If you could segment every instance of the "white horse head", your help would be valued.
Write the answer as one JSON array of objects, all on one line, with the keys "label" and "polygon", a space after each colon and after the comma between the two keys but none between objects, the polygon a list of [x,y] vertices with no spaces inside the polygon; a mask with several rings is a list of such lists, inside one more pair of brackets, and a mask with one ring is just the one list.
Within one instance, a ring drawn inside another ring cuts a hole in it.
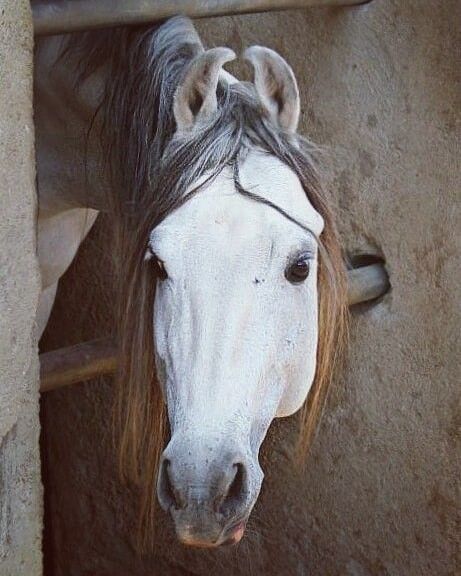
[{"label": "white horse head", "polygon": [[[306,440],[310,437],[325,396],[331,359],[345,304],[340,252],[331,217],[315,175],[308,143],[296,134],[300,110],[299,95],[293,71],[279,55],[266,48],[254,47],[245,52],[254,69],[254,84],[230,81],[221,66],[235,56],[225,47],[204,51],[200,46],[179,77],[170,109],[173,128],[152,176],[134,234],[126,229],[123,235],[125,245],[133,245],[120,264],[126,279],[120,332],[121,358],[119,409],[122,429],[122,465],[144,485],[144,515],[150,523],[152,502],[152,484],[159,459],[157,490],[160,505],[172,515],[179,540],[195,546],[214,546],[239,540],[259,493],[263,476],[258,460],[259,450],[272,419],[297,412],[311,392],[304,428]],[[162,405],[166,403],[171,437],[162,455]],[[154,362],[162,393],[153,378]],[[146,315],[152,315],[152,326],[146,326]]]}]

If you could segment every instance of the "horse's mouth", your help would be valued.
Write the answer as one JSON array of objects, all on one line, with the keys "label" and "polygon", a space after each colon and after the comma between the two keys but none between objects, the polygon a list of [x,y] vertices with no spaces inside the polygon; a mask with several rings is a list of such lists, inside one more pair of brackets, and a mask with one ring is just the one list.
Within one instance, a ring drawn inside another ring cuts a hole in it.
[{"label": "horse's mouth", "polygon": [[242,538],[244,534],[246,526],[246,520],[240,520],[239,522],[235,523],[231,526],[225,531],[225,537],[221,544],[226,546],[233,545],[237,544]]},{"label": "horse's mouth", "polygon": [[215,541],[208,541],[197,539],[193,537],[180,538],[183,545],[190,547],[206,549],[217,548],[221,546],[231,546],[237,544],[242,538],[244,534],[246,526],[246,519],[244,520],[239,520],[224,530],[220,537]]}]

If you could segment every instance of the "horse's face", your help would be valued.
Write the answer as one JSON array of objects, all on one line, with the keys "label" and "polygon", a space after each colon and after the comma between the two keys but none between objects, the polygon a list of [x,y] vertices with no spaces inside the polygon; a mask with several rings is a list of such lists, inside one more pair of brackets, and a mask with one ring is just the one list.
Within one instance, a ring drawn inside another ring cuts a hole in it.
[{"label": "horse's face", "polygon": [[[163,454],[158,477],[159,503],[172,514],[179,539],[185,543],[201,546],[214,546],[239,540],[259,492],[263,476],[258,460],[259,449],[273,417],[290,415],[301,406],[313,381],[315,371],[318,327],[317,282],[317,238],[323,229],[323,220],[308,201],[296,174],[276,158],[252,149],[240,166],[240,185],[270,202],[272,206],[252,200],[236,190],[233,175],[227,167],[152,231],[148,248],[164,271],[164,279],[158,281],[154,310],[154,328],[157,369],[167,406],[172,437]],[[217,111],[216,87],[222,64],[235,56],[227,49],[217,48],[204,53],[194,61],[175,95],[174,111],[179,134],[200,129]],[[293,73],[282,58],[268,49],[254,47],[245,54],[255,68],[255,86],[262,104],[274,122],[287,132],[295,132],[299,115],[299,96]],[[274,204],[297,218],[301,227],[275,209]]]},{"label": "horse's face", "polygon": [[[167,404],[172,437],[163,455],[158,484],[160,504],[172,513],[180,540],[192,544],[211,545],[240,539],[245,523],[258,495],[263,475],[258,462],[258,451],[273,417],[290,415],[301,406],[312,382],[315,370],[317,339],[317,247],[314,237],[269,206],[247,199],[235,190],[232,175],[225,170],[216,180],[167,218],[152,233],[149,248],[165,269],[165,278],[158,283],[155,305],[154,328],[158,370]],[[296,175],[274,157],[253,150],[241,166],[240,179],[243,186],[293,214],[317,236],[322,232],[323,220],[309,203]]]}]

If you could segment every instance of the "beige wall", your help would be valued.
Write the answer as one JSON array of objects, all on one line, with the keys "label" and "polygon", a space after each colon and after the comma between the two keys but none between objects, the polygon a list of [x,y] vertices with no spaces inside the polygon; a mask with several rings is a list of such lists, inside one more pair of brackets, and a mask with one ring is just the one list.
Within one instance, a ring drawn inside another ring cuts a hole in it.
[{"label": "beige wall", "polygon": [[[274,426],[265,445],[264,464],[266,479],[248,537],[238,548],[215,552],[198,552],[179,548],[163,516],[154,556],[137,561],[131,545],[133,526],[133,502],[128,491],[118,484],[111,450],[109,429],[112,388],[108,379],[49,394],[45,404],[48,507],[47,550],[58,575],[196,575],[361,576],[453,576],[461,571],[458,479],[460,471],[459,322],[459,223],[459,148],[456,133],[460,91],[456,83],[460,59],[459,6],[456,0],[376,0],[364,7],[332,10],[316,9],[202,21],[197,25],[209,45],[228,45],[239,51],[256,42],[279,50],[294,66],[302,94],[302,131],[328,149],[328,185],[339,206],[339,225],[347,251],[377,251],[385,256],[393,290],[380,303],[354,310],[350,354],[347,366],[332,395],[307,471],[302,474],[293,469],[288,454],[295,441],[296,419],[283,420]],[[45,344],[54,347],[110,333],[112,303],[107,220],[101,219],[62,285]]]},{"label": "beige wall", "polygon": [[25,0],[0,0],[0,572],[1,576],[38,576],[41,572],[42,492],[40,479],[38,403],[38,358],[34,321],[40,286],[35,243],[35,225],[36,207],[32,109],[32,27],[29,3]]}]

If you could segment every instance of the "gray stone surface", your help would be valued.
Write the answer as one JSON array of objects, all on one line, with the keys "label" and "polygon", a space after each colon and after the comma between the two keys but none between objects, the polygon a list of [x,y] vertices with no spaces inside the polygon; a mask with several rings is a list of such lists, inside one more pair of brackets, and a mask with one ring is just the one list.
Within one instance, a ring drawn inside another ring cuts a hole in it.
[{"label": "gray stone surface", "polygon": [[[62,576],[200,575],[361,576],[454,576],[461,572],[459,476],[460,472],[459,309],[459,185],[459,81],[460,41],[458,29],[459,4],[454,0],[407,1],[375,0],[370,5],[351,9],[316,9],[202,21],[197,25],[209,45],[228,45],[239,51],[255,42],[277,49],[292,63],[300,83],[302,98],[302,131],[326,148],[327,183],[339,207],[339,226],[348,252],[376,251],[385,257],[393,289],[380,303],[353,311],[350,351],[345,369],[336,385],[305,473],[293,467],[289,455],[296,438],[296,417],[275,423],[264,446],[263,465],[267,477],[246,538],[236,549],[203,552],[183,549],[175,543],[166,517],[161,515],[152,556],[138,559],[133,551],[133,495],[118,483],[110,439],[111,380],[99,380],[47,395],[44,412],[47,502],[47,574]],[[107,334],[111,329],[112,287],[108,220],[102,218],[63,283],[43,347],[52,348]],[[240,76],[243,68],[232,67]]]},{"label": "gray stone surface", "polygon": [[40,478],[38,400],[38,364],[35,316],[40,286],[39,272],[36,257],[35,227],[36,207],[32,109],[32,29],[29,3],[25,0],[0,0],[0,572],[1,576],[41,575],[42,490]]}]

